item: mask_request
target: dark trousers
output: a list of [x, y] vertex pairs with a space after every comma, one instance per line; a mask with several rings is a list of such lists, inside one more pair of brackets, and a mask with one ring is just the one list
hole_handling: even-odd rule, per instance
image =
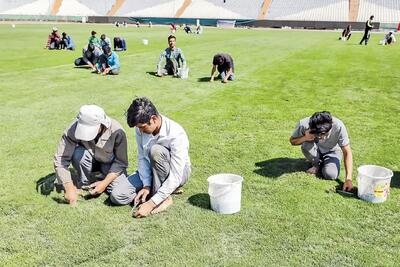
[[370, 37], [370, 30], [366, 29], [364, 33], [363, 37], [359, 44], [361, 45], [364, 41], [366, 46], [368, 42]]

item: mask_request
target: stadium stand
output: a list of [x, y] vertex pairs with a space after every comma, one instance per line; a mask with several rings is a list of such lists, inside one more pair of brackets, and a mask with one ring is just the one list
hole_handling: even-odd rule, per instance
[[5, 1], [7, 0], [2, 0], [0, 3], [0, 14], [24, 15], [46, 15], [50, 14], [51, 9], [53, 5], [54, 0], [11, 0]]
[[265, 19], [278, 20], [296, 20], [319, 21], [347, 21], [349, 17], [349, 0], [273, 0], [268, 13]]
[[395, 23], [400, 21], [400, 0], [360, 0], [360, 6], [357, 21], [365, 21], [372, 15], [374, 15], [374, 21], [377, 21], [387, 23]]
[[353, 22], [357, 21], [358, 13], [359, 9], [359, 5], [360, 1], [358, 0], [349, 0], [349, 21]]
[[62, 3], [56, 15], [65, 16], [77, 15], [82, 16], [88, 16], [101, 15], [94, 11], [95, 10], [89, 8], [83, 4], [76, 0], [65, 0], [67, 1], [62, 1]]
[[114, 16], [119, 9], [120, 9], [123, 4], [124, 4], [125, 0], [116, 0], [114, 4], [112, 5], [111, 9], [107, 12], [107, 16]]
[[117, 16], [127, 16], [150, 17], [174, 17], [177, 11], [183, 4], [184, 0], [164, 0], [154, 1], [133, 0], [129, 0], [124, 2], [119, 10], [114, 14]]
[[375, 15], [374, 21], [384, 23], [398, 23], [400, 19], [400, 0], [156, 0], [55, 0], [0, 0], [0, 14], [5, 16], [20, 15], [33, 15], [42, 16], [55, 15], [68, 17], [75, 16], [116, 16], [139, 17], [180, 18], [229, 19], [249, 19], [295, 21], [341, 21], [345, 22], [350, 21], [365, 22], [370, 15]]
[[181, 17], [186, 18], [213, 18], [236, 19], [254, 19], [257, 17], [264, 2], [264, 0], [249, 0], [245, 1], [229, 0], [224, 1], [220, 0], [193, 0], [191, 4], [187, 7], [185, 11]]
[[272, 2], [272, 0], [264, 0], [259, 13], [257, 17], [257, 19], [265, 19], [266, 15], [268, 12]]

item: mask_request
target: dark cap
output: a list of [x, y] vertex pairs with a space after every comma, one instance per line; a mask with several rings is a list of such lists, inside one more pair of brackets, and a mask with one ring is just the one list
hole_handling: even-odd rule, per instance
[[91, 35], [95, 35], [97, 33], [95, 31], [91, 31]]

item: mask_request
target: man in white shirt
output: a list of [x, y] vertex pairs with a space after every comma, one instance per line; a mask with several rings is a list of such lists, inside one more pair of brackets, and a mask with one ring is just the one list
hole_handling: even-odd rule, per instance
[[134, 99], [127, 112], [127, 122], [130, 127], [135, 127], [137, 146], [138, 144], [138, 171], [133, 174], [128, 178], [134, 191], [140, 190], [134, 199], [134, 205], [141, 204], [133, 215], [138, 218], [143, 217], [160, 212], [164, 210], [173, 203], [171, 194], [175, 192], [188, 181], [191, 173], [191, 164], [189, 156], [189, 141], [185, 130], [177, 123], [158, 113], [157, 109], [149, 99], [144, 97]]

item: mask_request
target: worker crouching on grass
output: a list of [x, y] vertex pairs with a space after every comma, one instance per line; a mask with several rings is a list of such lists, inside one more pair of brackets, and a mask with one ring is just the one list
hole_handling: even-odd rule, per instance
[[82, 57], [78, 58], [74, 61], [75, 66], [89, 66], [93, 71], [97, 71], [96, 66], [97, 63], [100, 57], [103, 53], [103, 51], [98, 47], [93, 44], [89, 44], [83, 48], [82, 51]]
[[345, 126], [342, 121], [332, 116], [329, 112], [324, 111], [314, 113], [311, 117], [307, 117], [299, 121], [290, 139], [291, 145], [300, 145], [303, 153], [306, 159], [312, 166], [307, 171], [308, 173], [321, 176], [325, 179], [337, 179], [339, 176], [341, 158], [343, 152], [345, 170], [346, 172], [343, 190], [348, 191], [352, 190], [352, 169], [353, 165], [352, 152], [350, 147], [348, 134]]
[[[102, 108], [95, 105], [84, 105], [80, 109], [77, 119], [66, 129], [58, 145], [54, 159], [54, 166], [58, 182], [63, 184], [65, 192], [65, 198], [71, 205], [75, 205], [79, 194], [82, 193], [81, 189], [89, 189], [90, 195], [97, 195], [107, 191], [110, 195], [110, 200], [115, 204], [122, 205], [131, 203], [137, 192], [129, 190], [126, 172], [128, 166], [127, 147], [127, 141], [125, 133], [120, 124], [115, 120], [107, 116]], [[77, 173], [77, 177], [72, 176], [68, 167], [72, 164]], [[103, 177], [98, 181], [95, 180], [94, 172], [100, 172]]]
[[111, 47], [107, 46], [103, 46], [103, 53], [99, 58], [99, 60], [97, 64], [97, 72], [100, 74], [105, 75], [109, 74], [110, 75], [118, 75], [120, 71], [120, 67], [119, 58], [117, 54], [113, 51], [111, 51]]
[[213, 66], [211, 71], [211, 75], [210, 82], [213, 82], [216, 75], [216, 70], [219, 70], [218, 71], [223, 83], [227, 83], [229, 81], [227, 80], [233, 81], [234, 79], [234, 65], [232, 57], [228, 54], [224, 54], [223, 53], [219, 54], [216, 54], [213, 59]]
[[150, 100], [146, 98], [135, 98], [127, 111], [127, 122], [130, 127], [135, 127], [136, 139], [138, 150], [138, 170], [128, 178], [130, 183], [129, 190], [134, 191], [139, 191], [135, 198], [134, 203], [138, 208], [132, 215], [138, 218], [143, 217], [160, 212], [164, 210], [173, 203], [171, 194], [176, 193], [181, 193], [180, 187], [184, 185], [188, 180], [191, 173], [191, 164], [189, 156], [189, 141], [185, 131], [179, 124], [168, 118], [159, 114], [156, 108]]

